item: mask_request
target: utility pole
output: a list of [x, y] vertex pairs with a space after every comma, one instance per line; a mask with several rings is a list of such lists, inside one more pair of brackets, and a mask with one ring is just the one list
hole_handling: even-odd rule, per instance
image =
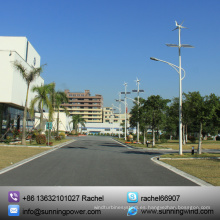
[[139, 135], [140, 131], [139, 126], [139, 109], [140, 105], [139, 98], [139, 94], [140, 92], [144, 92], [144, 90], [140, 90], [139, 88], [140, 80], [138, 80], [138, 77], [136, 81], [138, 88], [138, 90], [132, 90], [132, 92], [137, 92], [138, 102], [137, 100], [138, 110], [138, 115], [137, 130], [137, 141], [139, 144]]
[[126, 90], [127, 88], [127, 83], [124, 83], [125, 88], [125, 92], [121, 92], [121, 94], [125, 94], [125, 137], [124, 138], [126, 142], [127, 138], [127, 101], [126, 103], [127, 98], [126, 95], [131, 93], [126, 91], [128, 90]]

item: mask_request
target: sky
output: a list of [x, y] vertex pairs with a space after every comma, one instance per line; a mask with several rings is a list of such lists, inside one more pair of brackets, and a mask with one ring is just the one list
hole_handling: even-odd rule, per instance
[[[1, 9], [0, 18], [1, 22], [0, 29], [0, 36], [26, 36], [41, 57], [41, 64], [47, 64], [42, 75], [46, 84], [56, 82], [56, 90], [63, 90], [68, 89], [72, 92], [83, 92], [90, 89], [91, 95], [102, 94], [104, 101], [104, 107], [108, 107], [113, 104], [117, 106], [115, 99], [119, 98], [118, 93], [124, 91], [123, 83], [127, 83], [127, 91], [137, 89], [136, 79], [140, 79], [140, 89], [146, 91], [140, 95], [145, 99], [152, 95], [159, 95], [167, 99], [172, 99], [179, 96], [179, 75], [174, 69], [165, 63], [152, 61], [149, 57], [155, 57], [179, 66], [178, 48], [166, 47], [166, 43], [178, 44], [178, 30], [172, 31], [175, 27], [175, 20], [188, 28], [181, 30], [181, 44], [192, 44], [195, 48], [181, 48], [182, 62], [182, 67], [186, 72], [186, 76], [182, 81], [183, 93], [198, 91], [203, 95], [215, 94], [220, 96], [219, 84], [220, 80], [220, 30], [219, 26], [220, 18], [220, 0], [214, 0], [93, 0], [0, 0]], [[133, 105], [132, 100], [128, 102], [129, 109]], [[128, 97], [133, 98], [137, 95], [133, 93]]]

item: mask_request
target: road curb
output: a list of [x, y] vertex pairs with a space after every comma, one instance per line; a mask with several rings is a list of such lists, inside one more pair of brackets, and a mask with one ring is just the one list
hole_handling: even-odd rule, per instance
[[38, 154], [31, 157], [23, 160], [12, 165], [7, 167], [0, 170], [0, 175], [9, 171], [16, 168], [33, 160], [45, 155], [54, 151], [62, 147], [75, 141], [76, 140], [70, 140], [72, 141], [68, 141], [63, 143], [59, 145], [53, 146], [53, 148]]
[[216, 160], [214, 159], [219, 160], [220, 158], [220, 157], [205, 157], [191, 158], [161, 158], [160, 156], [160, 160], [203, 160], [201, 159], [206, 160], [214, 160], [212, 159]]
[[123, 146], [127, 147], [129, 149], [137, 149], [134, 147], [129, 145], [114, 139], [115, 138], [111, 138], [111, 139], [120, 144]]
[[154, 157], [152, 157], [151, 160], [156, 163], [164, 167], [181, 176], [199, 185], [200, 186], [214, 186], [194, 176], [184, 172], [174, 167], [163, 162], [159, 160], [158, 156]]
[[111, 139], [119, 143], [124, 146], [129, 147], [133, 149], [140, 149], [154, 151], [155, 150], [162, 151], [160, 150], [165, 151], [173, 151], [173, 149], [169, 148], [165, 149], [161, 148], [148, 148], [138, 147], [132, 146], [128, 144], [124, 143], [114, 139], [114, 138]]

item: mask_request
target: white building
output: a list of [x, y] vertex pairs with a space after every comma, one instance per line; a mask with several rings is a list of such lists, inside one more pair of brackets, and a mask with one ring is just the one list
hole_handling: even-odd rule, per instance
[[[36, 68], [40, 67], [40, 56], [31, 44], [26, 37], [10, 37], [0, 36], [0, 134], [4, 134], [7, 129], [13, 127], [19, 129], [22, 125], [23, 111], [24, 109], [27, 90], [27, 85], [25, 81], [22, 77], [20, 73], [14, 67], [12, 63], [16, 61], [20, 63], [26, 68], [28, 73], [32, 68]], [[29, 95], [28, 100], [28, 107], [35, 94], [30, 90], [34, 86], [40, 86], [44, 84], [43, 78], [39, 75], [30, 85]]]
[[[87, 134], [111, 134], [109, 135], [116, 134], [123, 134], [123, 130], [122, 126], [118, 123], [111, 123], [105, 122], [103, 123], [85, 123], [85, 125], [84, 127], [79, 124], [78, 126], [79, 132], [81, 132]], [[71, 122], [71, 118], [70, 116], [66, 116], [66, 114], [62, 112], [60, 112], [59, 115], [59, 131], [65, 131], [72, 132], [70, 131], [74, 130], [73, 125]], [[35, 113], [35, 123], [34, 127], [37, 129], [41, 128], [40, 127], [40, 123], [39, 116], [40, 118], [40, 113]], [[57, 113], [56, 111], [53, 115], [53, 117], [52, 130], [56, 131], [57, 129]], [[46, 130], [46, 123], [48, 120], [49, 114], [45, 112], [44, 113], [44, 127]], [[128, 128], [128, 132], [132, 132], [135, 133], [136, 131], [136, 129], [134, 129]]]

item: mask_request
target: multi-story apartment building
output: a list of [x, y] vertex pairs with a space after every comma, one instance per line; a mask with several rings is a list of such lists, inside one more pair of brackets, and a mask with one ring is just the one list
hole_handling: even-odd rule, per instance
[[[102, 95], [95, 94], [97, 95], [91, 97], [90, 90], [85, 90], [83, 94], [83, 92], [70, 92], [69, 90], [65, 90], [65, 92], [68, 98], [68, 103], [61, 104], [63, 105], [61, 106], [65, 106], [70, 113], [70, 116], [74, 114], [80, 114], [84, 118], [86, 122], [102, 123], [103, 119], [102, 118], [102, 116], [103, 99]], [[62, 109], [61, 112], [63, 111]]]
[[[103, 123], [117, 123], [121, 124], [125, 122], [125, 114], [123, 113], [124, 114], [115, 113], [113, 112], [113, 108], [111, 107], [104, 107], [103, 110]], [[129, 119], [131, 115], [128, 113], [127, 112], [126, 118], [128, 123], [129, 123]]]

